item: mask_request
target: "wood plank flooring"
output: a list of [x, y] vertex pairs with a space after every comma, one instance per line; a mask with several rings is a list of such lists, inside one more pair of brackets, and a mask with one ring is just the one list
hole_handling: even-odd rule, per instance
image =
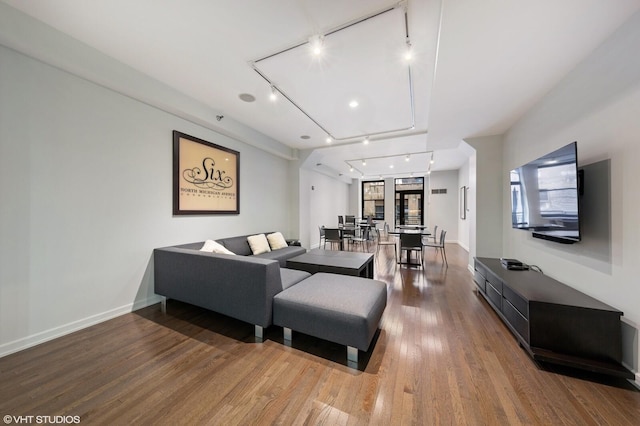
[[475, 294], [471, 275], [466, 268], [467, 253], [456, 244], [447, 245], [449, 267], [443, 267], [433, 250], [426, 253], [425, 269], [396, 266], [391, 247], [383, 247], [376, 261], [375, 278], [388, 283], [388, 304], [374, 346], [366, 353], [361, 352], [358, 370], [347, 367], [345, 347], [293, 332], [293, 347], [283, 345], [282, 329], [270, 326], [263, 342], [255, 341], [251, 325], [183, 303], [169, 301], [166, 316], [155, 305], [0, 359], [0, 416], [80, 416], [80, 424], [128, 425], [133, 424], [173, 425], [298, 424], [357, 425], [364, 424], [467, 425], [640, 425], [640, 392], [626, 381], [612, 380], [535, 364], [518, 345], [516, 340], [482, 298]]

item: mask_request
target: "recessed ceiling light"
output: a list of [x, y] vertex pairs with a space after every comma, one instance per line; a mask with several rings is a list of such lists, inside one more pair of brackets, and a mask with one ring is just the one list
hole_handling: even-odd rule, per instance
[[393, 163], [392, 165], [389, 166], [389, 168], [393, 169], [394, 167]]
[[269, 96], [270, 100], [273, 102], [275, 102], [277, 99], [278, 98], [276, 90], [274, 86], [271, 86], [271, 92]]
[[303, 135], [301, 136], [300, 137], [300, 138], [306, 140], [310, 139], [310, 136], [308, 135]]
[[365, 145], [369, 144], [369, 138], [368, 136], [364, 138], [363, 143]]
[[350, 167], [350, 172], [353, 172], [354, 170], [354, 168], [352, 167]]
[[362, 160], [362, 165], [365, 166], [366, 166], [366, 160]]
[[240, 99], [245, 102], [253, 102], [256, 100], [255, 96], [252, 95], [247, 93], [241, 93], [239, 96]]
[[410, 160], [410, 156], [408, 155], [406, 155], [405, 160], [407, 162], [411, 161]]
[[326, 139], [326, 143], [330, 143], [332, 142], [332, 138], [331, 137], [327, 137]]
[[353, 109], [353, 108], [357, 108], [359, 105], [358, 101], [357, 100], [353, 100], [349, 102], [349, 107]]

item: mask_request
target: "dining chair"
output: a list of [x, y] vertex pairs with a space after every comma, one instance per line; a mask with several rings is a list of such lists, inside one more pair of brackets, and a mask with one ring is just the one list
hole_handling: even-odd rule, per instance
[[363, 252], [366, 244], [366, 248], [368, 252], [369, 248], [369, 227], [362, 227], [364, 228], [360, 228], [360, 232], [359, 236], [355, 236], [355, 235], [350, 239], [351, 244], [361, 244], [363, 250]]
[[344, 242], [345, 240], [348, 246], [349, 246], [351, 241], [356, 237], [356, 229], [355, 225], [351, 225], [347, 222], [342, 229], [342, 237]]
[[344, 219], [342, 215], [338, 215], [338, 224], [339, 226], [344, 224]]
[[438, 225], [435, 225], [430, 235], [424, 235], [423, 238], [423, 245], [431, 243], [435, 243], [437, 242], [438, 234], [437, 235], [438, 229]]
[[[402, 252], [405, 251], [407, 252], [406, 256], [407, 262], [400, 262], [405, 264], [419, 266], [423, 264], [423, 246], [422, 235], [419, 233], [400, 233], [400, 257], [402, 260]], [[411, 263], [411, 253], [415, 251], [420, 252], [420, 264]]]
[[319, 243], [318, 247], [320, 247], [322, 245], [323, 241], [325, 238], [325, 227], [323, 226], [318, 226], [319, 232]]
[[334, 243], [339, 245], [338, 246], [340, 250], [343, 245], [343, 240], [341, 230], [337, 228], [324, 228], [325, 237], [324, 244], [323, 248], [326, 248], [326, 243], [329, 242], [330, 244], [330, 248], [332, 248]]
[[436, 253], [437, 255], [437, 250], [441, 250], [441, 256], [443, 260], [443, 261], [448, 267], [448, 262], [446, 257], [445, 246], [445, 240], [447, 231], [445, 230], [441, 230], [440, 237], [438, 242], [430, 243], [428, 242], [423, 244], [424, 247], [431, 247], [436, 249]]
[[351, 215], [346, 215], [345, 218], [345, 224], [351, 225], [355, 225], [355, 216]]
[[389, 225], [385, 222], [382, 233], [378, 228], [374, 228], [377, 235], [377, 239], [376, 256], [378, 255], [379, 250], [381, 246], [393, 246], [394, 250], [394, 258], [397, 263], [397, 252], [396, 248], [397, 244], [395, 237], [389, 234]]
[[428, 236], [427, 239], [431, 239], [432, 241], [430, 242], [436, 243], [437, 241], [438, 233], [437, 235], [438, 229], [438, 225], [435, 225], [433, 229], [432, 235]]

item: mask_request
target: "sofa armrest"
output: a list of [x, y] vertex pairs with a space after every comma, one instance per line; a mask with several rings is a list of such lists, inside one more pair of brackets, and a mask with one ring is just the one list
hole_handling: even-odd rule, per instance
[[276, 260], [263, 259], [252, 256], [248, 257], [201, 252], [197, 250], [175, 247], [154, 249], [154, 287], [157, 294], [173, 299], [196, 305], [256, 325], [267, 327], [272, 323], [272, 298], [282, 290], [279, 264]]

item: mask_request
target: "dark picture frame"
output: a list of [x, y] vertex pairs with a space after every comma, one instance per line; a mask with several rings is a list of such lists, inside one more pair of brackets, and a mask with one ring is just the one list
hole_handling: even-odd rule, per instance
[[240, 152], [173, 130], [173, 215], [240, 214]]
[[463, 185], [460, 189], [460, 198], [459, 202], [460, 208], [460, 219], [464, 220], [466, 219], [467, 205], [467, 187]]

